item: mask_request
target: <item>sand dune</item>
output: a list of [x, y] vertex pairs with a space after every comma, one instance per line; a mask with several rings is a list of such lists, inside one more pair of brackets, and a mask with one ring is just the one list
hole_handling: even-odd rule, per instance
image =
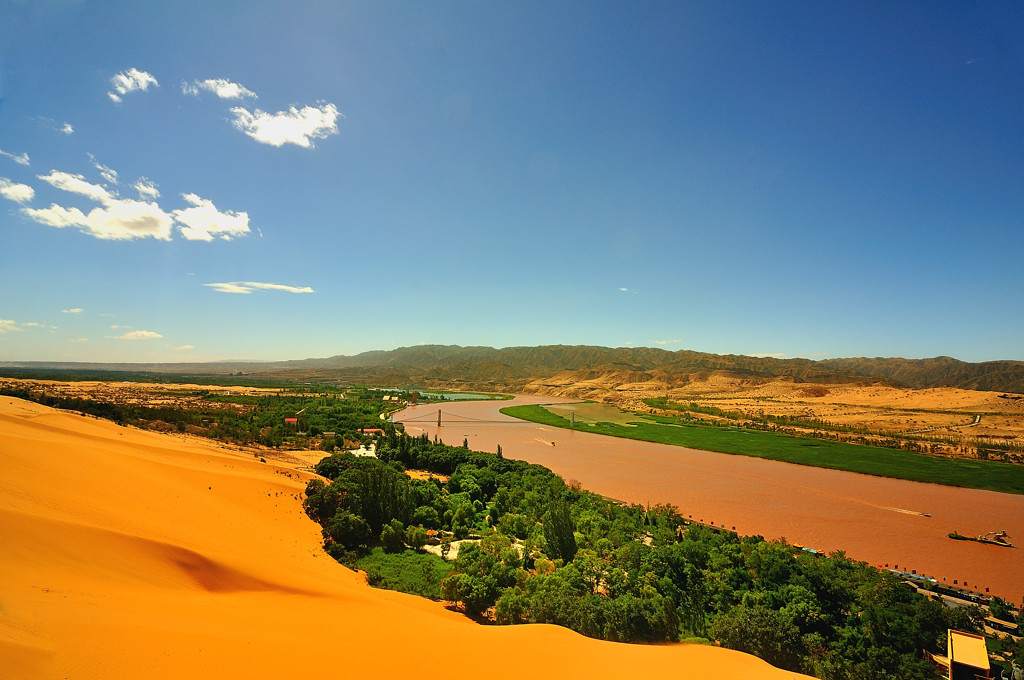
[[338, 565], [320, 550], [318, 528], [301, 513], [299, 498], [305, 482], [303, 474], [205, 443], [130, 429], [9, 398], [0, 398], [0, 664], [4, 678], [274, 678], [324, 675], [394, 677], [484, 673], [494, 678], [553, 677], [623, 678], [636, 676], [795, 678], [745, 654], [710, 647], [681, 645], [637, 646], [594, 641], [554, 626], [482, 627], [430, 601], [368, 588], [358, 575]]

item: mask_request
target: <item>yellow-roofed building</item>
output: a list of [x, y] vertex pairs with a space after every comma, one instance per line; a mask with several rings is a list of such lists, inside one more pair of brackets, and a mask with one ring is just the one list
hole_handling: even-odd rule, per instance
[[949, 680], [978, 680], [991, 678], [990, 667], [987, 648], [984, 637], [949, 629], [947, 633], [947, 656], [931, 655], [931, 659], [942, 671]]

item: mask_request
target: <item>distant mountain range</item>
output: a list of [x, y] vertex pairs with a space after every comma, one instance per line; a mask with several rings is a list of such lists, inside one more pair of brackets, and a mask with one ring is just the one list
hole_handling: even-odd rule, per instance
[[38, 362], [0, 362], [0, 374], [12, 375], [38, 371], [121, 372], [191, 375], [245, 374], [251, 378], [325, 380], [383, 385], [458, 386], [475, 389], [511, 390], [558, 375], [564, 378], [616, 374], [628, 377], [632, 382], [662, 381], [667, 385], [679, 385], [718, 372], [753, 381], [784, 378], [802, 382], [831, 384], [880, 382], [894, 386], [914, 388], [945, 387], [1018, 393], [1024, 393], [1024, 361], [1009, 360], [969, 363], [946, 357], [923, 359], [881, 358], [854, 358], [821, 360], [764, 358], [739, 355], [721, 355], [683, 350], [673, 352], [656, 348], [615, 348], [560, 345], [503, 348], [425, 345], [344, 356], [276, 362], [232, 362], [152, 364], [118, 364]]

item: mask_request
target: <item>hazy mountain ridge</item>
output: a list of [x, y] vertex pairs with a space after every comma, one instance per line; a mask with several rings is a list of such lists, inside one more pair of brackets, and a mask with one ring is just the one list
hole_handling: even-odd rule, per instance
[[289, 376], [394, 385], [433, 385], [448, 384], [481, 389], [517, 389], [532, 382], [553, 379], [561, 385], [573, 381], [600, 380], [604, 382], [657, 383], [675, 387], [718, 372], [753, 382], [781, 379], [829, 384], [882, 382], [893, 386], [916, 388], [943, 387], [1024, 393], [1024, 361], [1007, 360], [971, 363], [943, 356], [925, 359], [884, 358], [788, 359], [713, 354], [684, 350], [672, 352], [665, 349], [560, 345], [496, 348], [476, 346], [422, 345], [388, 350], [375, 350], [355, 355], [272, 362], [224, 362], [156, 364], [112, 364], [41, 362], [2, 362], [0, 368], [47, 369], [89, 371], [146, 371], [155, 373], [216, 374], [244, 372], [253, 376], [284, 378]]

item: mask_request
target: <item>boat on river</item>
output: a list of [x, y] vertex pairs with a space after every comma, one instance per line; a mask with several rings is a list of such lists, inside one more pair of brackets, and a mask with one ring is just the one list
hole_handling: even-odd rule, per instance
[[1009, 540], [1006, 531], [992, 532], [974, 537], [962, 535], [955, 531], [948, 533], [948, 537], [955, 540], [967, 540], [972, 541], [1005, 547], [1015, 547]]

